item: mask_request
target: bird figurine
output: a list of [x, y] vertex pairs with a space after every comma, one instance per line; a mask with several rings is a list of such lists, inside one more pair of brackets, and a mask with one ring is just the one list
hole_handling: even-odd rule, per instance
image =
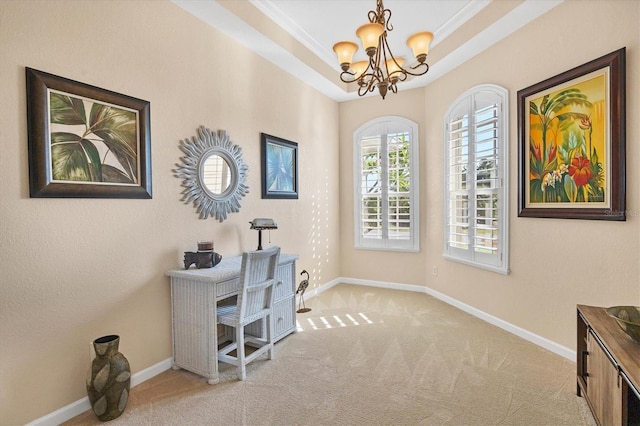
[[[296, 294], [300, 294], [300, 296], [299, 309], [295, 312], [299, 313], [303, 313], [311, 311], [311, 309], [306, 307], [304, 303], [304, 293], [307, 288], [309, 284], [309, 273], [305, 270], [304, 270], [299, 274], [301, 275], [306, 274], [306, 279], [303, 279], [300, 283], [297, 290], [296, 289]], [[300, 304], [302, 304], [303, 308], [300, 308]]]

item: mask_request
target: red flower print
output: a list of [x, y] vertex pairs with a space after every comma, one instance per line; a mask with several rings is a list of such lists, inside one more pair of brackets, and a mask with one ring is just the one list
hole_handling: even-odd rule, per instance
[[590, 118], [590, 116], [584, 116], [580, 119], [580, 123], [579, 126], [582, 130], [586, 130], [591, 128], [592, 124]]
[[569, 168], [569, 174], [573, 179], [576, 185], [580, 187], [586, 185], [589, 180], [592, 176], [592, 173], [590, 169], [590, 162], [587, 158], [579, 156], [572, 159], [571, 164]]
[[557, 149], [556, 145], [552, 145], [550, 149], [548, 161], [550, 164], [555, 159], [557, 151]]
[[538, 161], [542, 160], [541, 159], [541, 154], [540, 145], [534, 142], [533, 141], [531, 145], [530, 143], [530, 149], [531, 153], [535, 156]]

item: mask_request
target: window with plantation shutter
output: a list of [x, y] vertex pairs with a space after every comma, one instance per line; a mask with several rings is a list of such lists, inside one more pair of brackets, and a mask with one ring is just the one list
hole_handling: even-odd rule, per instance
[[417, 124], [402, 117], [383, 117], [364, 124], [354, 134], [354, 176], [355, 248], [418, 251], [419, 247], [418, 225], [419, 221], [418, 182], [418, 155]]
[[508, 92], [496, 85], [481, 85], [470, 90], [457, 99], [445, 117], [444, 170], [445, 177], [444, 212], [445, 225], [444, 234], [444, 256], [449, 259], [502, 273], [508, 273], [508, 162], [507, 142], [508, 128]]

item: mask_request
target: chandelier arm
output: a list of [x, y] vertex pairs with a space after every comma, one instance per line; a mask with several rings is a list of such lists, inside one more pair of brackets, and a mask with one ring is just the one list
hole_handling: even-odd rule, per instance
[[[355, 74], [347, 70], [348, 71], [343, 71], [340, 75], [341, 82], [342, 81], [346, 83], [351, 83], [356, 81]], [[349, 76], [353, 78], [349, 79], [345, 76]]]
[[371, 92], [374, 90], [374, 86], [372, 83], [373, 80], [369, 80], [369, 81], [359, 86], [358, 90], [358, 94], [359, 96], [363, 96], [369, 92]]
[[384, 81], [384, 76], [379, 75], [381, 74], [379, 70], [372, 70], [372, 72], [366, 74], [361, 77], [370, 77], [366, 80], [362, 80], [365, 81], [367, 85], [376, 85], [379, 83]]
[[379, 84], [380, 83], [386, 81], [387, 79], [381, 69], [378, 66], [375, 71], [375, 78]]
[[376, 11], [372, 10], [370, 10], [367, 15], [370, 23], [374, 23], [378, 22], [378, 15]]
[[384, 53], [385, 65], [387, 59], [386, 55], [387, 51], [393, 61], [400, 69], [404, 69], [397, 61], [388, 43], [386, 36], [386, 34], [384, 34], [380, 37], [383, 38], [383, 42], [384, 48], [383, 47]]
[[382, 12], [382, 24], [386, 26], [385, 27], [387, 31], [393, 31], [393, 27], [390, 22], [392, 13], [390, 9], [384, 9]]
[[380, 48], [378, 47], [374, 56], [369, 57], [369, 66], [368, 70], [370, 68], [372, 73], [375, 73], [377, 67], [378, 61], [379, 63]]
[[402, 69], [396, 60], [396, 58], [394, 57], [390, 47], [389, 48], [389, 43], [387, 40], [387, 35], [385, 31], [380, 37], [380, 41], [381, 39], [382, 43], [380, 43], [380, 50], [382, 50], [382, 55], [384, 59], [384, 65], [387, 70], [387, 76], [389, 76], [389, 68], [387, 65], [387, 52], [389, 52], [389, 55], [395, 64]]
[[[412, 70], [419, 70], [419, 71], [413, 72], [410, 71], [406, 69], [405, 70], [406, 73], [413, 76], [420, 76], [426, 74], [429, 70], [429, 65], [425, 62], [421, 63], [417, 65], [409, 68]], [[423, 67], [424, 67], [424, 70], [420, 70], [419, 69]]]
[[396, 81], [402, 82], [406, 80], [408, 75], [406, 70], [402, 69], [401, 71], [398, 71], [394, 73], [393, 77], [394, 77], [398, 80]]
[[376, 65], [380, 69], [380, 73], [383, 74], [380, 68], [384, 65], [388, 76], [389, 74], [387, 64], [387, 50], [393, 56], [389, 49], [388, 43], [386, 37], [386, 32], [380, 36], [379, 46], [380, 44], [379, 51], [378, 60]]
[[371, 58], [370, 63], [372, 70], [378, 80], [384, 80], [384, 76], [380, 68], [381, 56], [383, 56], [384, 58], [385, 52], [383, 43], [386, 39], [384, 32], [379, 39], [379, 46], [374, 57]]
[[[382, 53], [384, 61], [384, 65], [387, 73], [387, 79], [393, 84], [393, 78], [399, 78], [398, 75], [400, 74], [404, 75], [403, 82], [406, 78], [406, 71], [398, 62], [392, 52], [389, 45], [385, 33], [381, 37], [382, 41], [381, 46]], [[390, 57], [393, 62], [398, 68], [398, 70], [392, 73], [389, 72], [387, 53]]]

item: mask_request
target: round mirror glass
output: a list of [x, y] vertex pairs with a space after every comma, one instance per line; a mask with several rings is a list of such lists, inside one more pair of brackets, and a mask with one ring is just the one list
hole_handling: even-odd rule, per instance
[[229, 165], [222, 156], [215, 154], [211, 154], [208, 158], [204, 159], [202, 167], [202, 181], [206, 188], [215, 195], [219, 195], [225, 192], [229, 187], [231, 183], [231, 169]]
[[204, 126], [200, 126], [196, 137], [180, 141], [180, 149], [186, 155], [181, 158], [183, 164], [176, 164], [177, 168], [173, 170], [176, 177], [183, 179], [182, 200], [186, 203], [192, 202], [202, 220], [212, 216], [221, 222], [226, 219], [228, 214], [240, 211], [240, 199], [245, 196], [249, 189], [245, 182], [248, 170], [248, 166], [242, 161], [242, 149], [232, 142], [224, 130], [214, 132]]

